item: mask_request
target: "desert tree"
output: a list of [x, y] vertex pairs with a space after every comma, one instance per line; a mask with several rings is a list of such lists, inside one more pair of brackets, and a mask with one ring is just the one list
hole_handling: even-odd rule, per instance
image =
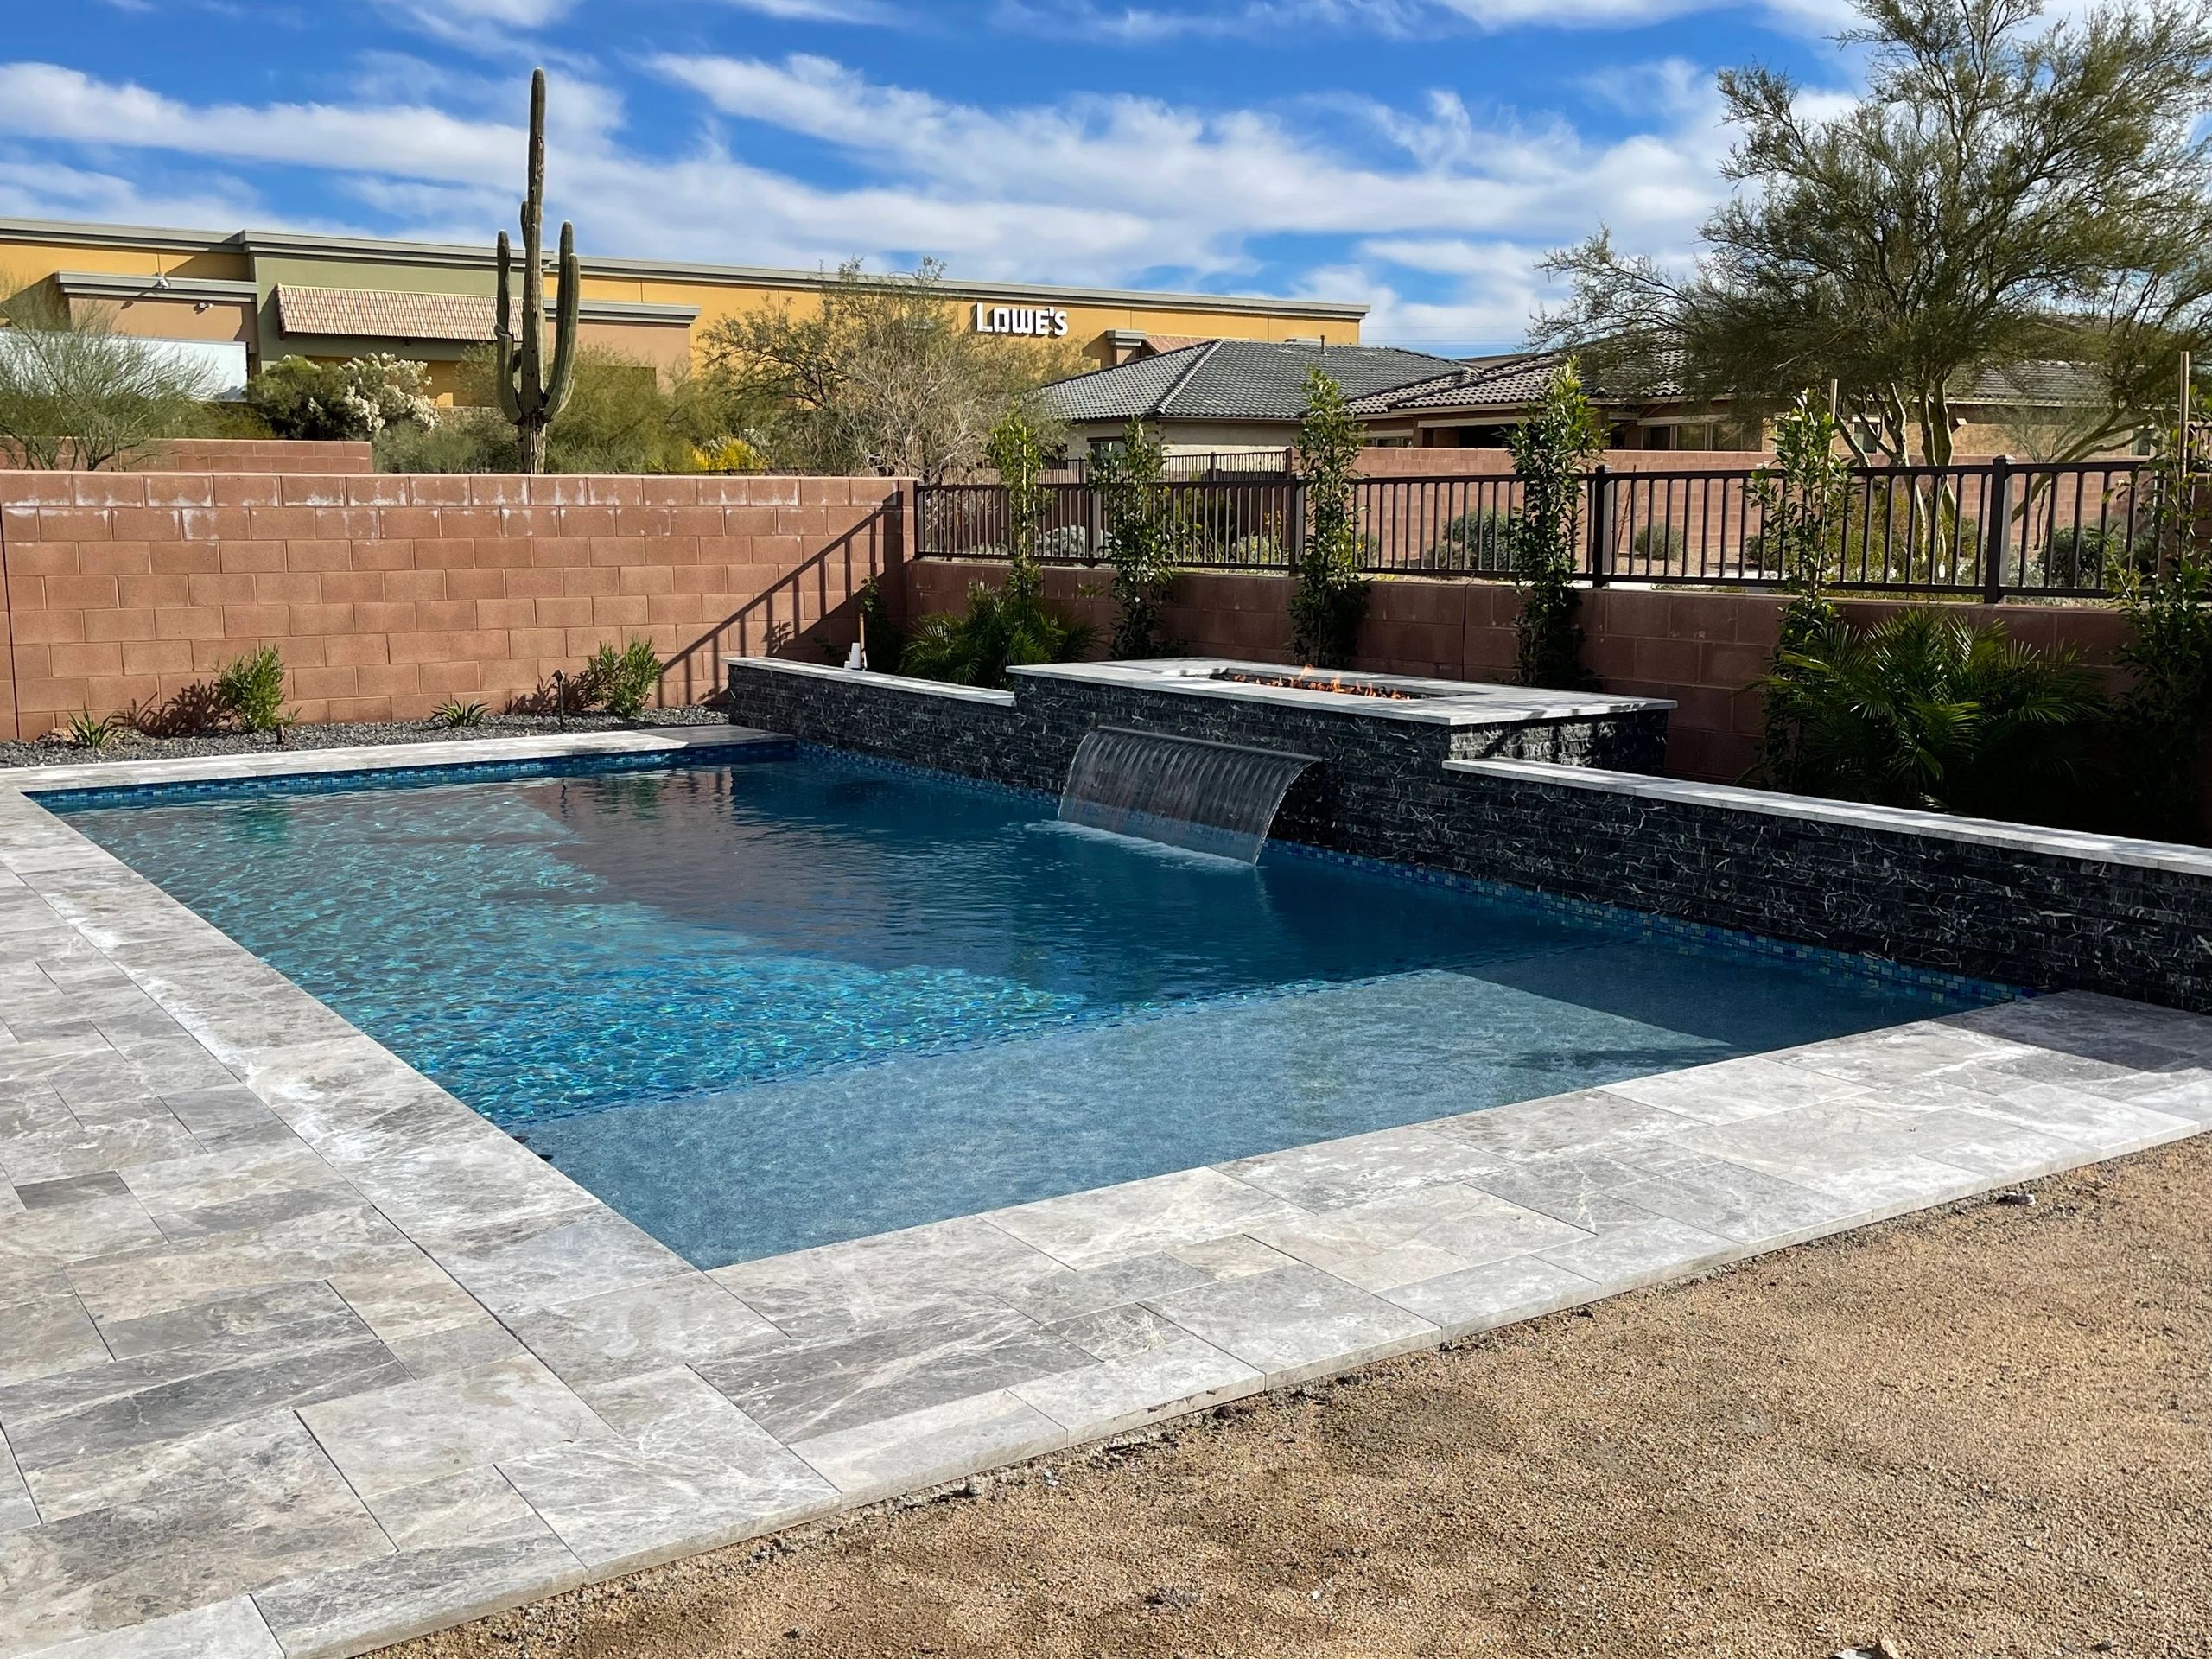
[[976, 334], [963, 327], [962, 308], [946, 293], [940, 265], [927, 261], [911, 275], [869, 275], [854, 260], [824, 280], [810, 306], [784, 305], [717, 321], [702, 337], [702, 359], [735, 404], [753, 410], [774, 461], [796, 469], [834, 473], [871, 472], [938, 482], [984, 463], [989, 435], [1009, 410], [1033, 389], [1088, 366], [1071, 349], [1051, 342]]
[[[198, 423], [201, 400], [214, 391], [213, 372], [149, 340], [122, 333], [107, 307], [73, 309], [48, 283], [14, 290], [0, 308], [0, 444], [29, 467], [96, 469], [141, 459], [162, 439], [188, 432]], [[0, 281], [0, 294], [14, 286]]]
[[1729, 397], [1755, 412], [1779, 408], [1799, 387], [1838, 385], [1845, 438], [1862, 461], [1948, 462], [1953, 451], [1953, 401], [1967, 391], [2003, 402], [2027, 365], [2052, 359], [2076, 365], [2084, 392], [2041, 446], [2056, 460], [2088, 454], [2136, 430], [2162, 400], [2181, 350], [2201, 350], [2212, 327], [2212, 164], [2196, 125], [2212, 103], [2212, 16], [2200, 0], [2109, 6], [2045, 26], [2037, 0], [1858, 0], [1862, 24], [1839, 39], [1866, 54], [1866, 92], [1840, 113], [1777, 71], [1756, 66], [1723, 71], [1718, 90], [1738, 137], [1725, 168], [1736, 190], [1703, 226], [1700, 254], [1688, 270], [1618, 247], [1605, 230], [1546, 263], [1572, 283], [1569, 302], [1537, 321], [1539, 343], [1575, 347], [1607, 389], [1630, 394], [1673, 382], [1693, 397]]

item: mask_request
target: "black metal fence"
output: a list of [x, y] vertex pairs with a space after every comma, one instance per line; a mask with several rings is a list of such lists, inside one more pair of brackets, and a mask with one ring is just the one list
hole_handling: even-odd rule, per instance
[[[2125, 570], [2145, 569], [2154, 556], [2151, 463], [2133, 459], [2027, 464], [2000, 459], [1985, 463], [1861, 468], [1824, 531], [1827, 580], [1840, 588], [2000, 597], [2092, 595], [2111, 592]], [[1586, 477], [1578, 569], [1589, 581], [1751, 587], [1779, 585], [1785, 577], [1778, 537], [1768, 532], [1754, 469], [1615, 471], [1601, 466]], [[1513, 474], [1363, 478], [1354, 486], [1365, 570], [1379, 573], [1508, 576], [1522, 493]], [[1200, 569], [1283, 569], [1300, 548], [1306, 517], [1303, 487], [1291, 476], [1231, 477], [1220, 473], [1164, 485], [1160, 505], [1179, 562]], [[925, 486], [917, 492], [917, 550], [921, 556], [1004, 557], [1009, 539], [1006, 492], [995, 484]], [[1096, 564], [1107, 554], [1101, 499], [1084, 482], [1050, 484], [1039, 556], [1049, 563]]]

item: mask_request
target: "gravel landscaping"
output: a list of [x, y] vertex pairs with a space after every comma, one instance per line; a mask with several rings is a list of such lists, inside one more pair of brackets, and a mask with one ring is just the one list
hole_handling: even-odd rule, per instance
[[2212, 1235], [2212, 1145], [2201, 1139], [2037, 1184], [2032, 1198], [1958, 1205], [1392, 1363], [1357, 1380], [1242, 1402], [1143, 1444], [1059, 1458], [937, 1501], [893, 1507], [618, 1580], [387, 1650], [389, 1659], [729, 1659], [934, 1654], [982, 1656], [1577, 1656], [1588, 1659], [1814, 1659], [1884, 1642], [1906, 1659], [2018, 1659], [2082, 1654], [2203, 1659], [2211, 1627]]
[[543, 734], [558, 731], [603, 731], [729, 723], [728, 712], [702, 704], [647, 710], [632, 721], [594, 713], [566, 716], [488, 714], [474, 725], [450, 726], [435, 720], [294, 726], [283, 734], [281, 744], [270, 734], [235, 734], [158, 738], [126, 731], [103, 753], [79, 747], [58, 733], [35, 741], [0, 741], [0, 767], [76, 765], [262, 752], [281, 747], [296, 751]]

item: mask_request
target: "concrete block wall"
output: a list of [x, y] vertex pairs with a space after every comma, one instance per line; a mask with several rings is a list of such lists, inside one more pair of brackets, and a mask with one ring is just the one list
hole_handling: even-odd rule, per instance
[[418, 717], [453, 696], [502, 707], [605, 644], [645, 637], [671, 664], [660, 688], [663, 702], [696, 702], [717, 690], [723, 652], [830, 655], [854, 634], [853, 593], [904, 556], [898, 485], [874, 479], [210, 474], [0, 473], [0, 575], [4, 575], [6, 683], [0, 690], [0, 736], [38, 737], [84, 709], [96, 714], [167, 698], [241, 653], [274, 644], [290, 669], [289, 692], [305, 721]]
[[215, 472], [310, 475], [365, 475], [375, 471], [372, 448], [368, 442], [264, 439], [176, 439], [167, 441], [136, 470], [188, 473]]
[[[372, 447], [368, 442], [263, 439], [180, 438], [162, 440], [143, 456], [109, 470], [135, 472], [283, 474], [306, 475], [364, 475], [375, 471]], [[22, 456], [10, 446], [0, 443], [0, 470], [17, 467]]]

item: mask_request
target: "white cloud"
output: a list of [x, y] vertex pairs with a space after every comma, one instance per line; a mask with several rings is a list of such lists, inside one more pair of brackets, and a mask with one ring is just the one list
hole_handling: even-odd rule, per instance
[[842, 65], [815, 56], [780, 60], [658, 58], [652, 67], [707, 96], [721, 111], [831, 144], [887, 176], [923, 182], [951, 198], [1115, 204], [1141, 216], [1158, 262], [1217, 268], [1240, 257], [1243, 239], [1255, 235], [1450, 229], [1549, 234], [1586, 224], [1599, 213], [1626, 226], [1700, 213], [1717, 190], [1707, 105], [1686, 116], [1683, 130], [1595, 146], [1559, 120], [1526, 127], [1509, 120], [1478, 121], [1455, 93], [1436, 92], [1415, 112], [1370, 103], [1353, 106], [1414, 165], [1384, 167], [1334, 151], [1275, 113], [1245, 109], [1205, 112], [1136, 96], [1079, 97], [1061, 104], [995, 111], [871, 81]]
[[724, 4], [773, 19], [888, 27], [901, 21], [899, 13], [882, 0], [721, 0]]
[[[779, 60], [657, 57], [647, 73], [703, 98], [711, 113], [671, 153], [643, 154], [627, 139], [622, 99], [591, 77], [558, 77], [551, 105], [548, 210], [576, 221], [587, 251], [816, 268], [857, 253], [880, 266], [931, 254], [972, 278], [1249, 289], [1294, 257], [1341, 261], [1292, 280], [1300, 294], [1376, 302], [1370, 336], [1491, 340], [1518, 334], [1537, 292], [1534, 259], [1608, 221], [1636, 246], [1682, 247], [1721, 189], [1715, 163], [1724, 144], [1708, 92], [1656, 100], [1648, 130], [1600, 143], [1558, 118], [1473, 111], [1456, 93], [1433, 92], [1405, 107], [1363, 99], [1215, 111], [1123, 94], [995, 109], [874, 80], [834, 59], [804, 55]], [[401, 235], [483, 243], [512, 215], [523, 154], [519, 99], [499, 80], [372, 76], [355, 102], [194, 103], [53, 64], [0, 64], [0, 136], [106, 158], [120, 147], [224, 167], [319, 169], [334, 207], [322, 215]], [[69, 208], [49, 189], [47, 215], [266, 223], [249, 189], [219, 193], [188, 213], [130, 204], [104, 158]], [[810, 183], [748, 158], [747, 123], [831, 151], [843, 182]]]
[[[1047, 24], [1058, 33], [1135, 46], [1200, 39], [1262, 39], [1288, 31], [1330, 30], [1405, 40], [1430, 40], [1444, 33], [1478, 34], [1519, 28], [1586, 29], [1644, 25], [1732, 3], [1729, 0], [1227, 0], [1226, 3], [1161, 6], [1116, 5], [1095, 0], [1051, 5], [1038, 0], [1001, 0], [995, 12], [1001, 27], [1030, 28]], [[1797, 8], [1827, 4], [1830, 0], [1770, 0], [1770, 3]]]
[[[47, 158], [0, 152], [0, 217], [168, 226], [227, 230], [254, 217], [259, 205], [257, 194], [241, 181], [198, 175], [188, 187], [171, 191], [103, 171], [59, 165]], [[5, 276], [6, 252], [0, 249], [0, 276]]]

